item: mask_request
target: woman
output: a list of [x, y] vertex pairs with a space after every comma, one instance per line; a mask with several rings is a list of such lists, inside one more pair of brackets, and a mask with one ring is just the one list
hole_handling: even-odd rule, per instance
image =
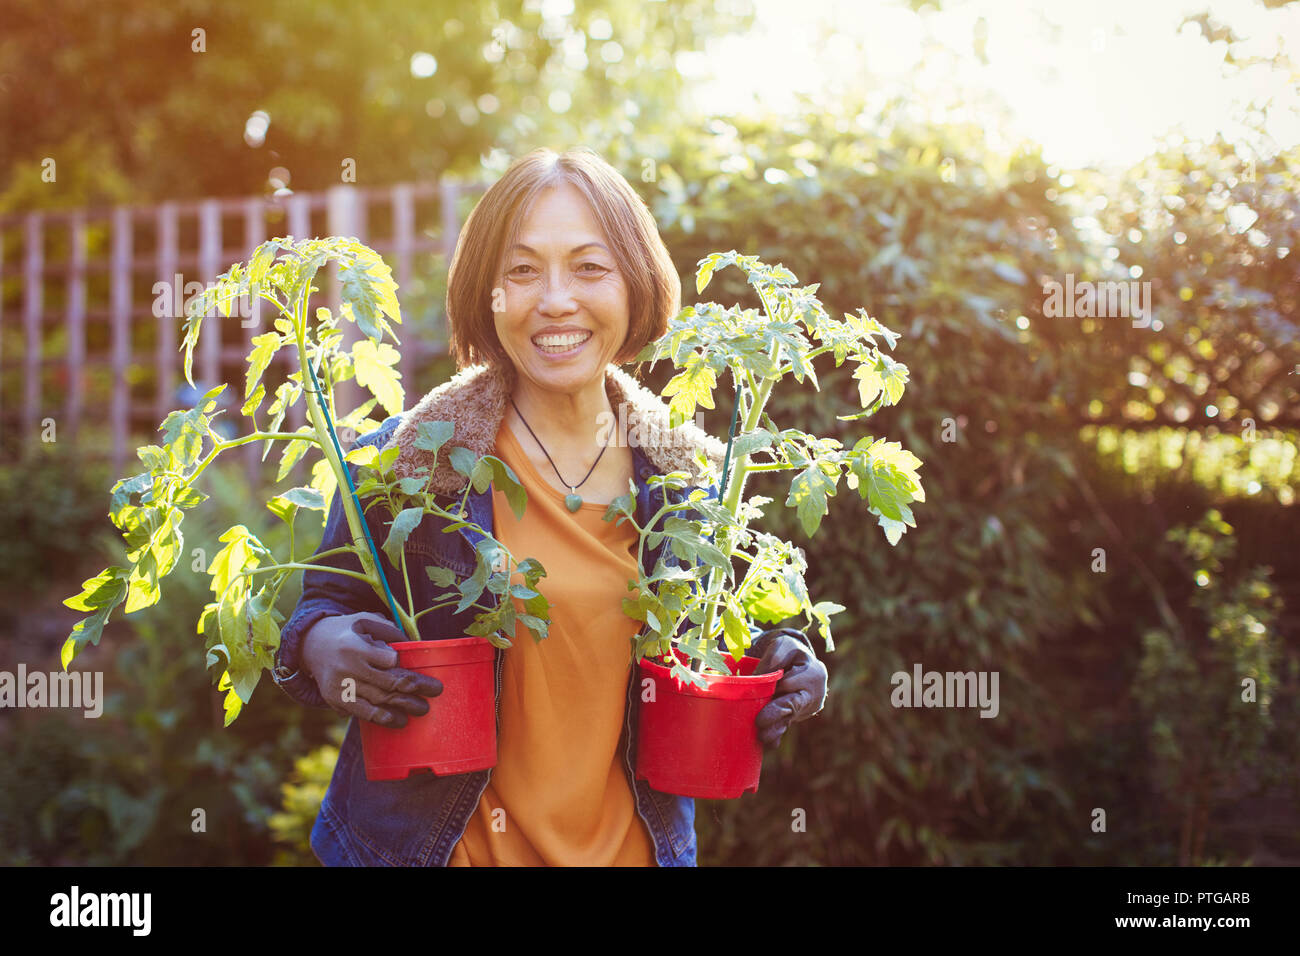
[[[425, 774], [394, 782], [366, 781], [353, 719], [312, 834], [312, 849], [325, 864], [422, 865], [695, 865], [694, 800], [653, 790], [631, 773], [636, 738], [629, 647], [639, 625], [620, 610], [636, 568], [634, 528], [602, 520], [607, 504], [635, 486], [640, 524], [653, 514], [647, 477], [680, 469], [698, 477], [695, 447], [720, 464], [722, 444], [689, 422], [670, 432], [667, 406], [618, 368], [662, 334], [680, 305], [680, 282], [648, 211], [625, 180], [593, 152], [537, 150], [516, 162], [481, 198], [460, 236], [449, 274], [447, 311], [459, 373], [358, 443], [401, 447], [395, 470], [406, 477], [432, 462], [413, 442], [420, 422], [454, 421], [454, 444], [504, 459], [525, 486], [529, 504], [520, 522], [493, 488], [467, 498], [470, 517], [518, 557], [535, 556], [548, 571], [541, 586], [552, 606], [548, 638], [537, 644], [521, 628], [508, 652], [497, 651], [498, 764], [493, 770], [438, 777]], [[395, 666], [398, 654], [385, 643], [404, 639], [370, 588], [352, 578], [309, 570], [298, 607], [283, 629], [275, 679], [294, 699], [392, 727], [426, 711], [441, 682]], [[762, 631], [751, 652], [764, 658], [757, 672], [786, 669], [773, 700], [756, 719], [761, 740], [774, 746], [791, 722], [815, 715], [825, 699], [826, 671], [799, 630]], [[407, 563], [416, 589], [430, 587], [422, 566], [436, 564], [467, 576], [474, 566], [474, 533], [442, 534], [434, 516], [427, 516], [406, 542]], [[461, 636], [468, 621], [447, 608], [421, 617], [422, 638]], [[430, 489], [460, 498], [467, 480], [441, 460], [428, 477]], [[330, 550], [349, 540], [336, 495], [320, 550]], [[632, 446], [607, 425], [623, 419], [639, 438]], [[376, 541], [387, 536], [378, 508], [367, 514]], [[346, 699], [342, 689], [350, 679], [357, 692]], [[384, 572], [400, 580], [384, 557]]]

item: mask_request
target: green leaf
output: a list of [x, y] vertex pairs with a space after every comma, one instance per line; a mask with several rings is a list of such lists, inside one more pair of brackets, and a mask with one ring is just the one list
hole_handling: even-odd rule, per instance
[[[243, 702], [233, 688], [228, 690], [223, 702], [224, 715], [223, 726], [228, 727], [237, 719], [242, 709]], [[229, 680], [229, 676], [227, 671], [226, 677], [227, 683]]]
[[251, 397], [255, 387], [260, 381], [273, 356], [281, 346], [283, 340], [277, 332], [269, 332], [252, 337], [254, 347], [249, 354], [247, 360], [249, 364], [246, 373], [246, 382], [245, 395], [246, 399]]
[[688, 358], [685, 368], [667, 383], [662, 392], [663, 397], [670, 398], [670, 424], [674, 426], [693, 417], [697, 406], [711, 409], [715, 407], [712, 393], [718, 383], [713, 369], [694, 351]]
[[[550, 608], [549, 602], [544, 595], [538, 593], [532, 598], [525, 600], [524, 607], [528, 614], [541, 620], [549, 620]], [[546, 637], [544, 628], [541, 637]]]
[[733, 659], [738, 662], [743, 658], [745, 649], [749, 643], [749, 631], [743, 618], [732, 611], [729, 600], [728, 606], [723, 608], [722, 617], [724, 639]]
[[454, 436], [454, 422], [422, 422], [417, 425], [417, 437], [414, 442], [414, 446], [418, 449], [432, 452], [436, 454], [446, 442]]
[[886, 537], [891, 546], [896, 546], [899, 541], [906, 530], [907, 526], [906, 522], [889, 518], [877, 511], [878, 519], [878, 524], [884, 531]]
[[351, 427], [364, 434], [363, 425], [369, 413], [377, 403], [377, 399], [371, 397], [345, 416], [335, 421], [336, 428]]
[[829, 620], [830, 615], [842, 612], [846, 610], [845, 606], [832, 602], [819, 602], [811, 608], [812, 615], [819, 623], [819, 634], [824, 641], [828, 651], [834, 651], [834, 647]]
[[[283, 481], [294, 467], [315, 443], [307, 440], [293, 440], [288, 442], [282, 455], [276, 478], [276, 483]], [[314, 429], [307, 424], [298, 429], [298, 433], [314, 437]]]
[[127, 508], [136, 508], [131, 499], [150, 490], [153, 482], [152, 476], [148, 472], [128, 478], [119, 479], [111, 489], [110, 508], [109, 515], [115, 526], [124, 531], [127, 518]]
[[249, 275], [250, 287], [263, 285], [272, 262], [281, 248], [277, 240], [269, 240], [258, 246], [250, 260]]
[[173, 502], [177, 507], [184, 508], [193, 508], [204, 501], [208, 500], [210, 496], [197, 490], [191, 486], [187, 486], [182, 488], [176, 489]]
[[401, 414], [404, 406], [404, 392], [400, 382], [400, 374], [394, 367], [400, 359], [400, 354], [390, 345], [384, 342], [378, 345], [367, 339], [356, 342], [352, 350], [352, 355], [357, 383], [370, 390], [391, 416]]
[[456, 445], [449, 450], [448, 458], [454, 470], [468, 479], [471, 475], [478, 457], [470, 450]]
[[[204, 409], [207, 401], [201, 400], [199, 406], [187, 411], [176, 410], [169, 413], [159, 429], [164, 435], [164, 439], [173, 457], [182, 468], [187, 468], [196, 462], [200, 453], [204, 439], [208, 432], [208, 422]], [[213, 389], [218, 392], [224, 388], [224, 382], [219, 389]]]
[[534, 638], [535, 642], [539, 642], [547, 637], [548, 631], [548, 621], [538, 616], [530, 614], [525, 613], [517, 615], [517, 620], [524, 625], [530, 632]]
[[265, 397], [265, 390], [263, 382], [259, 382], [251, 396], [245, 401], [241, 408], [241, 414], [247, 417], [254, 418]]
[[872, 352], [876, 361], [865, 361], [854, 369], [852, 377], [859, 382], [860, 405], [864, 408], [870, 407], [883, 392], [883, 403], [894, 406], [899, 402], [909, 379], [909, 371], [906, 365], [877, 352]]
[[294, 518], [298, 509], [297, 505], [290, 502], [282, 496], [278, 495], [269, 500], [265, 506], [275, 515], [286, 523], [292, 526]]
[[247, 703], [260, 679], [263, 667], [257, 643], [258, 632], [250, 618], [248, 592], [242, 587], [233, 587], [222, 593], [218, 615], [221, 640], [227, 650], [229, 661], [227, 671], [231, 687], [242, 702]]
[[64, 670], [86, 644], [98, 644], [106, 621], [113, 608], [122, 602], [127, 597], [129, 570], [118, 566], [111, 566], [96, 576], [83, 582], [81, 593], [65, 600], [64, 605], [72, 609], [92, 612], [90, 616], [79, 621], [66, 639], [61, 652], [61, 663]]
[[334, 472], [328, 461], [323, 457], [313, 463], [310, 485], [320, 491], [328, 505], [336, 489], [336, 481]]
[[193, 388], [194, 384], [192, 372], [193, 351], [199, 340], [202, 321], [210, 306], [210, 289], [192, 297], [186, 305], [186, 317], [182, 347], [184, 351], [183, 369], [187, 383]]
[[[295, 404], [302, 393], [300, 374], [296, 372], [291, 374], [289, 379], [277, 386], [275, 399], [268, 409], [268, 413], [271, 418], [266, 430], [273, 432], [278, 430], [284, 419], [287, 409]], [[272, 440], [266, 440], [261, 461], [265, 460], [272, 446]]]
[[697, 294], [701, 294], [710, 282], [711, 277], [716, 265], [716, 261], [713, 257], [709, 257], [700, 265], [697, 271], [696, 284]]
[[141, 509], [141, 522], [128, 534], [129, 558], [136, 563], [129, 574], [125, 613], [129, 614], [157, 603], [160, 597], [158, 581], [173, 570], [183, 542], [179, 527], [184, 514], [178, 509], [167, 505], [165, 511], [161, 508]]
[[827, 498], [835, 495], [836, 482], [826, 475], [820, 463], [814, 462], [793, 479], [785, 504], [796, 508], [797, 515], [806, 534], [811, 538], [815, 535], [823, 516], [827, 514]]
[[757, 430], [736, 436], [732, 444], [732, 450], [733, 462], [747, 455], [752, 455], [758, 451], [770, 447], [776, 440], [778, 436], [774, 433], [765, 429], [757, 429]]
[[167, 450], [155, 445], [144, 445], [137, 448], [137, 456], [149, 471], [156, 474], [172, 470], [173, 459]]
[[358, 257], [355, 262], [340, 266], [339, 277], [342, 281], [341, 297], [349, 307], [344, 313], [350, 312], [366, 337], [377, 342], [382, 338], [382, 314], [400, 322], [398, 303], [395, 293], [396, 284], [391, 277], [391, 271], [379, 256], [358, 244], [353, 251]]
[[493, 471], [491, 464], [486, 459], [479, 459], [471, 470], [470, 482], [477, 494], [482, 494], [491, 486]]
[[363, 467], [376, 467], [380, 454], [380, 449], [372, 445], [362, 445], [354, 448], [345, 454], [344, 461]]
[[291, 488], [280, 497], [300, 507], [315, 510], [325, 511], [327, 506], [324, 496], [318, 489], [308, 486]]
[[485, 456], [483, 461], [489, 464], [492, 474], [493, 490], [504, 494], [508, 504], [517, 520], [522, 520], [526, 506], [527, 494], [522, 484], [514, 472], [505, 462], [494, 456]]
[[412, 496], [421, 493], [425, 486], [427, 478], [421, 477], [409, 477], [400, 480], [398, 483], [398, 489], [403, 495]]
[[691, 668], [675, 662], [670, 669], [670, 677], [685, 684], [696, 686], [702, 690], [707, 689], [708, 682], [703, 674], [692, 670]]
[[[912, 501], [925, 501], [924, 493], [917, 470], [921, 463], [915, 456], [903, 449], [899, 443], [877, 439], [864, 447], [864, 438], [854, 448], [849, 460], [850, 473], [857, 479], [859, 496], [869, 500], [871, 506], [876, 512], [891, 520], [915, 527], [915, 523], [909, 506]], [[889, 537], [890, 526], [882, 525]]]
[[256, 558], [250, 545], [251, 534], [243, 524], [231, 527], [218, 540], [227, 544], [215, 557], [209, 567], [211, 578], [211, 590], [219, 597], [226, 593], [244, 570], [256, 565]]
[[394, 519], [391, 524], [389, 533], [383, 545], [383, 549], [394, 567], [400, 569], [401, 565], [401, 553], [409, 534], [419, 525], [424, 513], [423, 509], [417, 507], [402, 510]]
[[487, 542], [480, 542], [480, 548], [478, 552], [476, 567], [472, 575], [459, 584], [458, 589], [462, 596], [460, 602], [456, 605], [455, 613], [459, 614], [467, 609], [478, 599], [485, 587], [490, 573], [490, 565], [488, 559], [484, 556], [481, 546]]
[[633, 506], [633, 499], [631, 494], [624, 494], [610, 502], [603, 517], [604, 521], [613, 521], [617, 518], [620, 525], [623, 519], [618, 516], [634, 517]]
[[535, 589], [538, 581], [547, 575], [542, 565], [535, 558], [526, 558], [516, 564], [516, 572], [524, 577], [525, 582], [528, 587]]
[[456, 581], [456, 574], [448, 568], [434, 565], [426, 565], [425, 569], [428, 576], [433, 583], [440, 588], [448, 588], [454, 585]]
[[746, 595], [743, 601], [743, 607], [752, 619], [763, 623], [776, 624], [793, 616], [800, 610], [801, 604], [780, 579], [769, 582], [761, 582]]

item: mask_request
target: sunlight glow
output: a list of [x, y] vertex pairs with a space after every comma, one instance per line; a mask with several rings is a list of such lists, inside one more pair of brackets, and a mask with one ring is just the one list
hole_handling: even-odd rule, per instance
[[[943, 10], [914, 13], [900, 2], [849, 0], [755, 0], [756, 22], [751, 33], [716, 39], [706, 54], [680, 58], [679, 69], [707, 76], [697, 103], [726, 114], [761, 109], [793, 113], [801, 94], [832, 110], [847, 92], [860, 91], [873, 104], [892, 91], [901, 91], [924, 117], [939, 122], [971, 122], [984, 128], [994, 148], [1028, 140], [1042, 144], [1045, 159], [1071, 168], [1128, 164], [1147, 154], [1169, 136], [1205, 141], [1220, 133], [1231, 141], [1247, 142], [1263, 156], [1300, 142], [1300, 91], [1284, 71], [1262, 63], [1224, 71], [1225, 42], [1208, 43], [1194, 23], [1178, 27], [1183, 17], [1210, 10], [1213, 21], [1229, 25], [1241, 39], [1238, 55], [1268, 57], [1282, 50], [1297, 59], [1294, 38], [1300, 38], [1300, 3], [1270, 10], [1255, 0], [1098, 0], [1083, 5], [1069, 0], [946, 0]], [[1241, 121], [1247, 104], [1270, 101], [1266, 137], [1258, 137]]]

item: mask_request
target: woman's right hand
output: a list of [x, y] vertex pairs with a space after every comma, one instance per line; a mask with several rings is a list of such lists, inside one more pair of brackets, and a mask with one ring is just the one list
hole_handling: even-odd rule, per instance
[[334, 710], [388, 727], [404, 727], [409, 715], [420, 716], [428, 712], [429, 705], [425, 698], [439, 695], [443, 689], [442, 682], [428, 675], [397, 667], [398, 653], [386, 642], [407, 640], [406, 635], [386, 618], [369, 611], [355, 614], [328, 616], [317, 622], [304, 636], [301, 651], [303, 665], [315, 681], [324, 700]]

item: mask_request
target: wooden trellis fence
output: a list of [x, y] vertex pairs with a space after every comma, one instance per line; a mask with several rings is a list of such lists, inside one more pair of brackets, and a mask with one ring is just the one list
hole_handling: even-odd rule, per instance
[[[375, 187], [337, 186], [322, 192], [266, 197], [165, 202], [158, 205], [31, 213], [0, 218], [0, 456], [12, 460], [39, 441], [77, 442], [78, 452], [111, 456], [115, 474], [121, 474], [136, 445], [154, 441], [157, 427], [172, 409], [192, 407], [198, 395], [185, 396], [180, 345], [183, 336], [185, 285], [207, 284], [269, 237], [351, 235], [380, 252], [393, 269], [403, 310], [401, 373], [408, 392], [422, 363], [447, 349], [441, 292], [464, 213], [463, 206], [482, 190], [482, 185], [445, 181]], [[206, 322], [194, 362], [195, 381], [202, 391], [225, 380], [231, 410], [223, 417], [247, 433], [249, 421], [241, 416], [243, 366], [253, 336], [270, 328], [269, 305], [255, 300], [243, 318]], [[320, 274], [329, 304], [337, 307], [339, 289], [330, 269]], [[281, 355], [268, 372], [268, 396], [276, 376], [288, 373], [288, 358]], [[304, 422], [300, 404], [285, 422], [294, 429]], [[249, 466], [254, 469], [261, 443], [247, 446]]]

